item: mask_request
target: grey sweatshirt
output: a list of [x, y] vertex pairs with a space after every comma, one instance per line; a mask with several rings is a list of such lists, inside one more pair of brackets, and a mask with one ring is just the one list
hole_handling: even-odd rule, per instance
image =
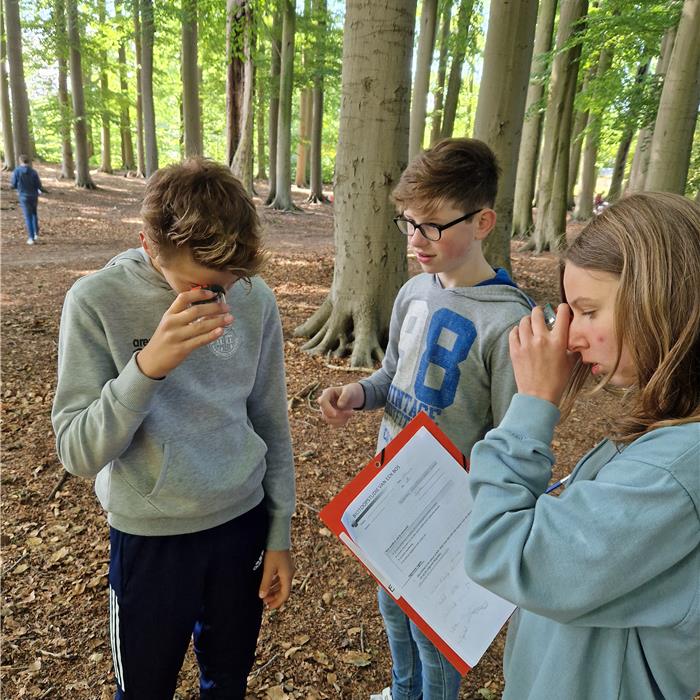
[[52, 416], [59, 458], [69, 472], [83, 477], [96, 477], [95, 490], [113, 528], [139, 535], [168, 535], [199, 531], [220, 525], [250, 510], [264, 499], [269, 513], [268, 550], [282, 550], [290, 547], [290, 522], [295, 503], [293, 460], [287, 413], [282, 331], [274, 294], [260, 278], [252, 278], [252, 289], [237, 281], [226, 295], [234, 321], [218, 340], [193, 352], [161, 381], [148, 378], [139, 369], [133, 355], [145, 345], [176, 296], [160, 273], [153, 268], [142, 249], [131, 249], [111, 260], [104, 269], [77, 281], [66, 295], [59, 334], [58, 381]]
[[529, 298], [515, 286], [504, 270], [498, 270], [495, 278], [473, 287], [443, 288], [437, 276], [423, 273], [412, 278], [400, 290], [393, 307], [389, 341], [382, 367], [368, 378], [360, 381], [365, 393], [365, 409], [385, 406], [378, 442], [379, 451], [420, 411], [424, 411], [440, 426], [463, 453], [468, 456], [474, 443], [502, 419], [516, 389], [509, 353], [508, 333], [532, 307]]

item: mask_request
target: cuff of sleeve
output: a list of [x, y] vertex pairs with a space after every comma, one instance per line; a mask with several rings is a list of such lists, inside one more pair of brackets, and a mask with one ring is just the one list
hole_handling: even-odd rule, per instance
[[513, 397], [509, 407], [499, 427], [517, 436], [535, 439], [549, 445], [553, 438], [554, 430], [560, 420], [560, 410], [549, 401], [525, 394], [517, 393]]
[[364, 403], [360, 410], [371, 410], [377, 407], [378, 403], [377, 401], [375, 388], [368, 380], [359, 380], [358, 382], [361, 386], [363, 390], [365, 399]]
[[291, 516], [287, 515], [281, 516], [270, 514], [266, 549], [272, 551], [282, 551], [291, 549], [291, 538], [290, 534], [291, 526]]
[[116, 399], [124, 406], [130, 410], [139, 413], [144, 413], [148, 411], [152, 398], [162, 384], [162, 380], [153, 379], [143, 374], [136, 364], [135, 353], [112, 384], [112, 391]]

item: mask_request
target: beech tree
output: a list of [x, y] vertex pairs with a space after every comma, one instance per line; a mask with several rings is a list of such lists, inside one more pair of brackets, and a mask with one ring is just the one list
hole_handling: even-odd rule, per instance
[[538, 252], [549, 249], [556, 250], [561, 246], [565, 235], [566, 217], [566, 191], [568, 175], [571, 123], [581, 50], [580, 35], [582, 31], [582, 20], [587, 11], [587, 0], [562, 0], [556, 42], [556, 53], [553, 63], [549, 99], [545, 115], [543, 146], [538, 179], [537, 218], [531, 246]]
[[442, 12], [439, 45], [439, 52], [437, 74], [433, 92], [434, 107], [431, 118], [431, 131], [430, 140], [431, 146], [440, 139], [443, 111], [444, 93], [448, 54], [450, 39], [451, 14], [452, 8], [451, 0], [444, 0]]
[[14, 139], [14, 150], [17, 157], [24, 154], [32, 158], [33, 154], [32, 142], [30, 132], [30, 121], [29, 103], [25, 79], [22, 46], [19, 0], [4, 0], [7, 56], [9, 68], [9, 81], [11, 97], [12, 123], [12, 132]]
[[80, 30], [77, 4], [77, 0], [66, 0], [67, 30], [69, 43], [70, 75], [73, 110], [73, 122], [74, 126], [76, 166], [75, 179], [76, 186], [88, 189], [94, 189], [95, 185], [90, 175], [87, 127], [87, 119], [84, 97]]
[[4, 5], [4, 0], [0, 0], [0, 125], [2, 126], [3, 140], [3, 170], [13, 170], [16, 166], [16, 158], [14, 149], [11, 108], [8, 79], [5, 62], [7, 57], [5, 38]]
[[153, 11], [153, 0], [138, 0], [140, 8], [141, 34], [141, 78], [140, 82], [143, 120], [143, 132], [145, 159], [145, 176], [150, 177], [158, 168], [158, 150], [156, 134], [154, 97], [153, 92], [153, 54], [155, 30]]
[[120, 144], [122, 167], [125, 171], [132, 171], [136, 169], [131, 126], [130, 109], [128, 87], [126, 53], [126, 38], [124, 32], [121, 10], [122, 4], [121, 0], [115, 0], [115, 14], [120, 34], [118, 46], [118, 69], [120, 90], [119, 101], [119, 118]]
[[328, 296], [313, 316], [295, 330], [295, 334], [311, 338], [303, 348], [314, 353], [334, 352], [338, 356], [351, 352], [351, 366], [367, 366], [382, 358], [394, 296], [406, 278], [406, 239], [395, 230], [390, 194], [407, 162], [411, 61], [416, 4], [415, 0], [388, 0], [380, 4], [371, 0], [347, 0], [344, 30], [341, 109], [339, 127], [339, 145], [336, 162], [334, 210], [335, 264], [333, 282]]
[[311, 131], [310, 166], [310, 193], [307, 201], [313, 203], [320, 203], [329, 201], [323, 193], [322, 164], [321, 158], [322, 144], [322, 134], [324, 107], [325, 38], [327, 5], [325, 0], [313, 0], [314, 19], [317, 25], [313, 66], [312, 110]]
[[282, 11], [283, 15], [281, 49], [281, 66], [277, 131], [276, 164], [276, 177], [275, 196], [270, 205], [273, 209], [292, 211], [296, 209], [291, 196], [291, 134], [294, 50], [296, 15], [295, 8], [291, 0], [282, 0]]
[[[101, 104], [100, 114], [101, 128], [101, 164], [99, 170], [103, 172], [112, 173], [113, 171], [111, 160], [111, 135], [109, 103], [110, 99], [108, 68], [108, 60], [106, 48], [102, 48], [99, 53], [100, 90]], [[99, 0], [98, 9], [98, 14], [101, 28], [106, 26], [106, 11], [105, 0]]]
[[520, 144], [537, 14], [537, 0], [522, 0], [515, 4], [509, 0], [492, 0], [484, 56], [484, 64], [475, 121], [474, 136], [490, 145], [502, 169], [495, 206], [497, 217], [496, 226], [484, 243], [484, 254], [492, 266], [510, 268], [510, 243], [517, 164]]
[[54, 23], [56, 39], [56, 47], [58, 74], [58, 86], [57, 95], [60, 115], [60, 127], [62, 150], [61, 170], [60, 179], [75, 179], [75, 173], [71, 137], [71, 111], [67, 86], [68, 76], [67, 62], [68, 58], [68, 46], [64, 0], [55, 0], [54, 7]]
[[141, 37], [141, 15], [140, 0], [133, 0], [134, 43], [135, 63], [136, 105], [137, 127], [136, 131], [137, 139], [137, 174], [143, 178], [146, 172], [145, 157], [144, 128], [142, 90], [142, 72], [141, 68], [142, 62]]
[[543, 113], [543, 108], [539, 106], [545, 93], [546, 73], [549, 64], [547, 56], [551, 48], [554, 22], [556, 12], [557, 0], [541, 0], [538, 13], [530, 72], [530, 81], [526, 98], [526, 113], [519, 152], [514, 197], [512, 235], [529, 235], [533, 227], [532, 209], [534, 197], [538, 154], [540, 148]]
[[226, 165], [231, 166], [240, 137], [244, 74], [244, 59], [243, 61], [245, 10], [246, 0], [227, 0], [226, 11], [226, 155]]
[[265, 204], [269, 205], [274, 201], [276, 192], [277, 164], [277, 140], [280, 98], [281, 49], [282, 15], [276, 3], [273, 12], [273, 17], [270, 41], [271, 62], [270, 73], [270, 91], [268, 121], [269, 167], [269, 191]]
[[673, 192], [684, 195], [700, 95], [700, 9], [700, 2], [696, 0], [685, 0], [660, 100], [651, 144], [649, 165], [645, 186], [646, 190]]
[[181, 66], [182, 88], [182, 102], [184, 133], [184, 152], [186, 157], [202, 155], [203, 151], [200, 113], [199, 94], [197, 5], [197, 0], [182, 0], [181, 11]]
[[424, 136], [427, 107], [427, 99], [435, 39], [438, 0], [423, 0], [420, 21], [419, 40], [416, 59], [416, 67], [412, 93], [409, 132], [409, 163], [422, 148]]

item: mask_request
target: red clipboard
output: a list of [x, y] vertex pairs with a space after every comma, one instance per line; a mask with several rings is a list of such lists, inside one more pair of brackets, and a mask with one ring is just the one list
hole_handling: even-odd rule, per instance
[[[468, 460], [437, 425], [425, 412], [419, 412], [380, 453], [375, 456], [360, 472], [357, 476], [344, 487], [320, 512], [320, 519], [335, 533], [379, 584], [383, 586], [382, 582], [367, 563], [350, 547], [341, 539], [341, 534], [351, 539], [341, 520], [344, 513], [350, 504], [378, 473], [421, 428], [425, 428], [454, 458], [468, 473], [469, 469]], [[392, 595], [397, 603], [408, 616], [445, 656], [461, 675], [466, 675], [471, 668], [402, 597], [397, 599]]]

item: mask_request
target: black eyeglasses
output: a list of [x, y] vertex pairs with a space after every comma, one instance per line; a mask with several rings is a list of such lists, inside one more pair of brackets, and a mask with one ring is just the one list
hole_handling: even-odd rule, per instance
[[466, 214], [452, 221], [442, 225], [433, 223], [417, 223], [403, 216], [396, 216], [393, 220], [400, 232], [404, 235], [410, 237], [418, 230], [425, 239], [432, 241], [436, 241], [440, 240], [443, 231], [472, 217], [483, 209], [483, 207]]

